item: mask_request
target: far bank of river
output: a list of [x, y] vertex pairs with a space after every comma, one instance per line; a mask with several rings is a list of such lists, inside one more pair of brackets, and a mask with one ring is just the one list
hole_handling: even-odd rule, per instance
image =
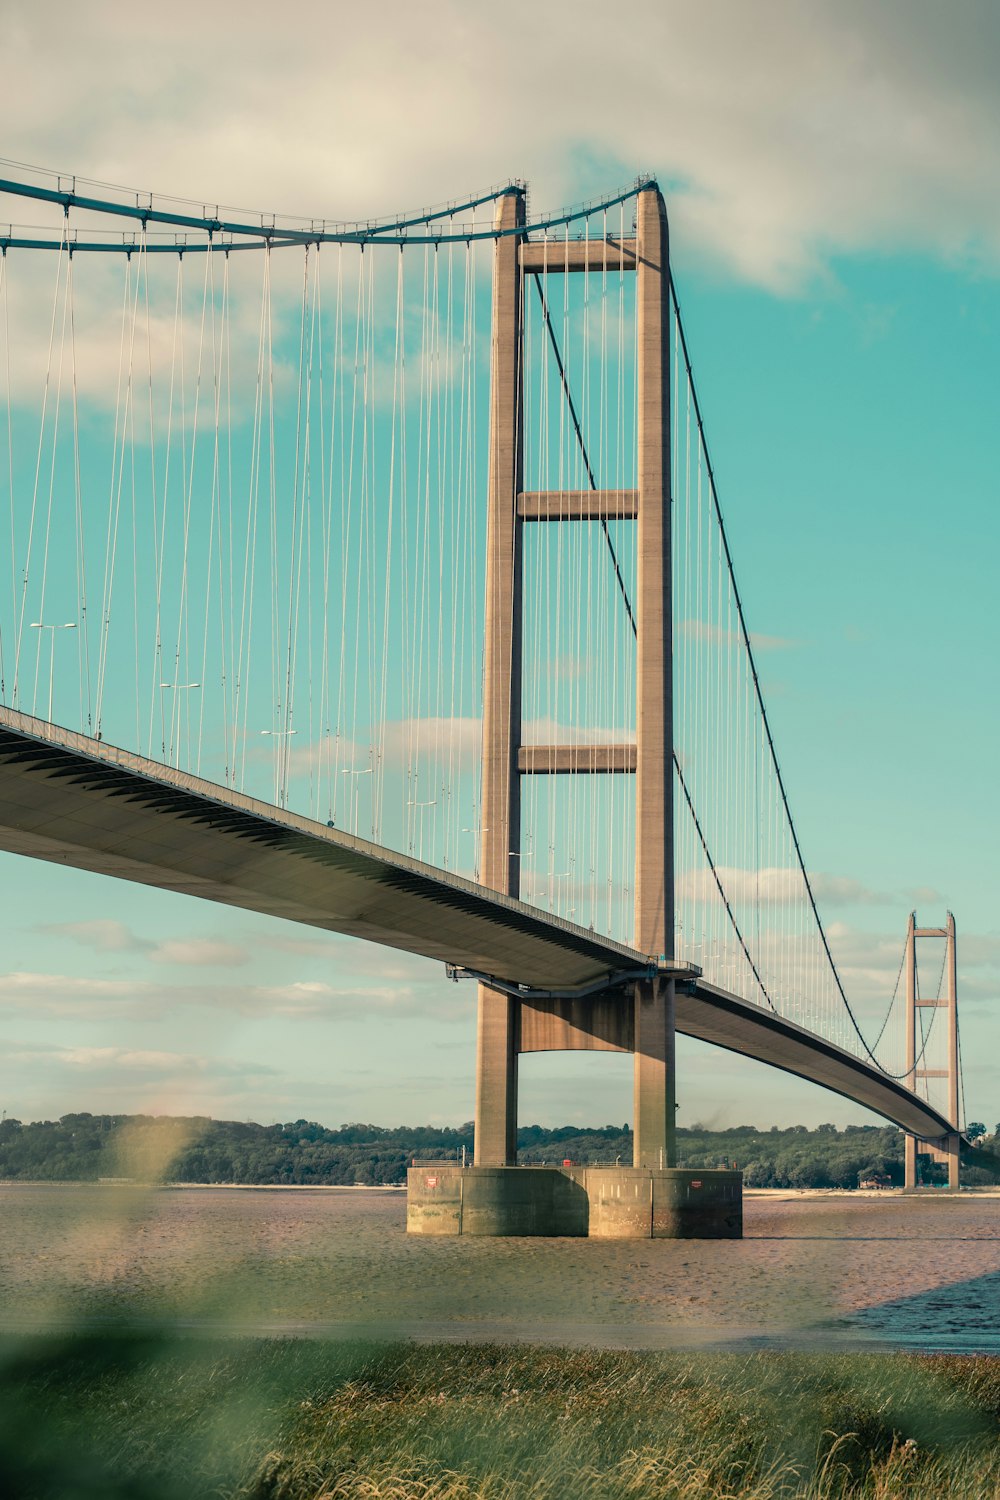
[[405, 1195], [398, 1189], [173, 1187], [167, 1190], [109, 1183], [92, 1185], [1, 1184], [0, 1328], [76, 1327], [132, 1320], [245, 1333], [352, 1335], [465, 1340], [510, 1339], [617, 1347], [882, 1347], [1000, 1353], [1000, 1192], [914, 1197], [894, 1193], [755, 1191], [746, 1193], [744, 1241], [432, 1240], [405, 1236]]

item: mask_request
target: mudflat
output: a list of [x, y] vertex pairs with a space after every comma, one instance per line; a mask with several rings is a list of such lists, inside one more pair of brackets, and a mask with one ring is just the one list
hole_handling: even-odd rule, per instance
[[405, 1235], [405, 1194], [394, 1190], [163, 1188], [99, 1185], [0, 1184], [0, 1328], [11, 1330], [137, 1322], [246, 1333], [554, 1343], [626, 1348], [879, 1347], [1000, 1353], [1000, 1194], [910, 1197], [899, 1194], [795, 1193], [747, 1194], [743, 1241], [636, 1241], [422, 1238]]

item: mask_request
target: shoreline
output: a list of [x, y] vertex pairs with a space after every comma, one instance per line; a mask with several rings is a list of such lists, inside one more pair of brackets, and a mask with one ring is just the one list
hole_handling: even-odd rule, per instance
[[[406, 1194], [406, 1183], [362, 1184], [192, 1182], [170, 1182], [125, 1178], [69, 1179], [21, 1178], [0, 1178], [0, 1189], [25, 1188], [68, 1188], [94, 1190], [107, 1190], [125, 1188], [162, 1192], [191, 1191], [329, 1193], [383, 1193]], [[828, 1199], [844, 1202], [870, 1200], [889, 1202], [944, 1201], [974, 1198], [1000, 1198], [1000, 1185], [992, 1186], [962, 1186], [957, 1193], [944, 1187], [931, 1187], [909, 1192], [900, 1187], [880, 1189], [860, 1189], [829, 1187], [805, 1188], [743, 1188], [743, 1200], [784, 1201], [794, 1202]]]

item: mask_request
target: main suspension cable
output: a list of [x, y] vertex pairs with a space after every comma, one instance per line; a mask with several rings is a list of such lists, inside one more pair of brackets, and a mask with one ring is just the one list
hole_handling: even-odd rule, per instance
[[806, 868], [778, 760], [755, 661], [722, 514], [701, 411], [674, 281], [671, 275], [670, 288], [678, 333], [709, 482], [710, 492], [726, 560], [740, 629], [746, 651], [766, 739], [792, 841], [810, 905], [829, 966], [839, 994], [853, 1028], [870, 1060], [886, 1077], [901, 1078], [907, 1075], [891, 1073], [878, 1062], [863, 1033], [848, 999], [835, 964]]
[[[777, 1009], [772, 1000], [748, 949], [710, 850], [676, 754], [672, 752], [673, 764], [703, 850], [735, 934], [756, 981], [770, 1008], [777, 1013]], [[596, 492], [597, 485], [566, 373], [563, 360], [538, 273], [533, 273], [544, 318], [574, 434], [581, 453], [591, 490]], [[634, 613], [607, 525], [603, 516], [601, 522], [618, 585], [627, 613], [633, 636], [637, 639], [637, 628]]]

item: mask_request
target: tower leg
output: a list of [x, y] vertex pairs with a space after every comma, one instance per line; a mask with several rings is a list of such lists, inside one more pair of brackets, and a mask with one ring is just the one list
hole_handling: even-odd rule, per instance
[[[949, 1025], [948, 1034], [948, 1110], [952, 1124], [957, 1127], [961, 1124], [959, 1103], [960, 1087], [959, 1041], [957, 1005], [956, 927], [953, 914], [948, 912], [946, 923], [947, 1000]], [[948, 1156], [949, 1189], [958, 1191], [960, 1184], [960, 1135], [956, 1132], [947, 1138], [946, 1148]]]
[[[520, 806], [518, 755], [521, 732], [522, 624], [521, 524], [517, 515], [517, 496], [522, 487], [523, 436], [522, 421], [520, 236], [513, 232], [524, 224], [524, 193], [511, 191], [498, 200], [497, 229], [505, 231], [494, 247], [494, 269], [483, 692], [483, 738], [480, 875], [483, 886], [515, 897], [519, 894]], [[475, 1134], [476, 1166], [504, 1166], [516, 1163], [517, 1076], [519, 1001], [481, 984], [479, 993]]]
[[[906, 975], [905, 1044], [906, 1087], [916, 1093], [916, 982], [917, 984], [915, 945], [916, 919], [915, 913], [911, 912], [908, 922], [904, 960]], [[907, 1132], [904, 1141], [904, 1188], [910, 1191], [917, 1187], [917, 1139]]]
[[676, 1164], [675, 1124], [675, 982], [671, 978], [638, 982], [635, 988], [634, 1127], [634, 1166], [654, 1169], [672, 1167]]
[[479, 985], [478, 1014], [475, 1125], [475, 1165], [480, 1166], [503, 1166], [516, 1164], [517, 1092], [517, 1070], [518, 1060], [517, 1029], [519, 1002], [505, 993]]

